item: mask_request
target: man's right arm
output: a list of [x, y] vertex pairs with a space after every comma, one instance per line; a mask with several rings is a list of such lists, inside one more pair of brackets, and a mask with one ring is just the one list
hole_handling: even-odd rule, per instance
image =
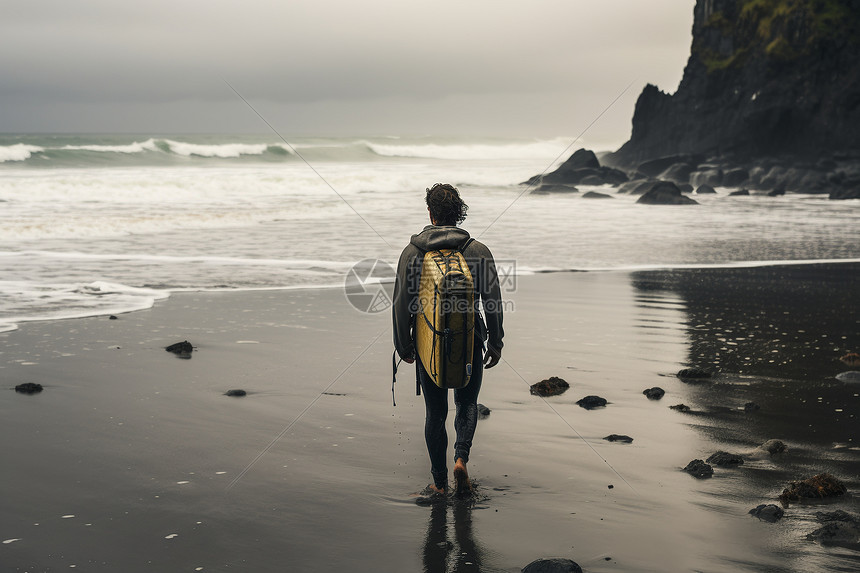
[[413, 318], [410, 306], [412, 298], [415, 294], [410, 287], [413, 281], [411, 260], [417, 255], [417, 249], [409, 244], [402, 253], [399, 260], [395, 282], [392, 307], [393, 335], [395, 348], [400, 357], [404, 360], [411, 363], [414, 359], [415, 349], [411, 331]]

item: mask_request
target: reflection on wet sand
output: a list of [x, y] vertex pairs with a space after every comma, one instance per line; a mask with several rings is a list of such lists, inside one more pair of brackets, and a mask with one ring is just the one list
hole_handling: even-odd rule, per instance
[[[472, 513], [473, 500], [455, 499], [451, 500], [439, 499], [430, 506], [430, 516], [423, 551], [424, 573], [458, 573], [483, 571], [483, 551], [474, 539]], [[449, 509], [453, 519], [453, 536], [450, 536]]]
[[[630, 276], [643, 318], [657, 308], [682, 310], [688, 343], [687, 365], [713, 373], [711, 378], [681, 380], [691, 412], [684, 413], [690, 426], [705, 435], [714, 448], [739, 452], [747, 463], [717, 469], [714, 477], [726, 480], [710, 492], [714, 499], [700, 501], [701, 506], [718, 511], [732, 511], [731, 506], [759, 498], [761, 503], [772, 503], [789, 481], [829, 472], [839, 477], [851, 492], [860, 490], [860, 436], [858, 386], [844, 383], [844, 372], [853, 368], [840, 358], [860, 349], [860, 322], [855, 307], [860, 289], [860, 267], [856, 263], [735, 269], [695, 269], [634, 273]], [[820, 504], [805, 502], [786, 509], [787, 520], [782, 526], [792, 532], [778, 541], [784, 553], [803, 566], [800, 570], [848, 570], [860, 564], [857, 552], [840, 552], [807, 542], [797, 542], [819, 526], [816, 516]], [[860, 503], [855, 495], [834, 498], [832, 506], [857, 515]], [[758, 446], [775, 437], [789, 444], [786, 453], [770, 454]], [[639, 327], [660, 328], [660, 318], [640, 321]], [[759, 566], [743, 564], [755, 570]]]

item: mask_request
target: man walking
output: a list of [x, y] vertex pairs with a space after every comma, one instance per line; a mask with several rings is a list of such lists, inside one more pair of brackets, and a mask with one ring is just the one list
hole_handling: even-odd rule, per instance
[[[456, 492], [461, 493], [471, 490], [467, 465], [478, 418], [477, 399], [481, 387], [484, 367], [491, 368], [499, 362], [503, 345], [503, 311], [498, 275], [491, 252], [484, 244], [472, 239], [467, 231], [457, 227], [465, 218], [468, 207], [455, 187], [448, 184], [437, 184], [426, 190], [426, 201], [431, 224], [415, 235], [400, 256], [394, 290], [393, 313], [394, 345], [399, 356], [408, 363], [416, 362], [419, 385], [425, 401], [425, 438], [431, 463], [433, 483], [430, 487], [434, 492], [447, 493], [447, 434], [448, 390], [436, 385], [421, 360], [416, 361], [415, 326], [416, 316], [422, 312], [417, 301], [424, 254], [448, 248], [460, 251], [465, 259], [473, 279], [475, 302], [480, 297], [485, 316], [476, 313], [474, 333], [475, 339], [470, 381], [465, 387], [454, 390], [455, 414], [454, 476]], [[482, 353], [486, 342], [486, 354]]]

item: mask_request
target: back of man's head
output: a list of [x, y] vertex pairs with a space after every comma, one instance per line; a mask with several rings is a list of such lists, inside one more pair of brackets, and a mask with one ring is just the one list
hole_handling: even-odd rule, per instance
[[460, 197], [458, 190], [450, 184], [437, 183], [426, 190], [426, 202], [432, 219], [436, 225], [443, 226], [455, 226], [465, 220], [468, 206]]

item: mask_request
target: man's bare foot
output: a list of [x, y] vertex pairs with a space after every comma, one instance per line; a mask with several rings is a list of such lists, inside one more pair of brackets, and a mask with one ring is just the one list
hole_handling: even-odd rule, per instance
[[472, 490], [466, 465], [462, 458], [458, 458], [456, 461], [454, 471], [453, 473], [455, 482], [455, 490], [457, 494], [470, 493]]
[[427, 490], [432, 494], [438, 494], [445, 495], [446, 491], [444, 487], [440, 488], [433, 484], [429, 484]]

